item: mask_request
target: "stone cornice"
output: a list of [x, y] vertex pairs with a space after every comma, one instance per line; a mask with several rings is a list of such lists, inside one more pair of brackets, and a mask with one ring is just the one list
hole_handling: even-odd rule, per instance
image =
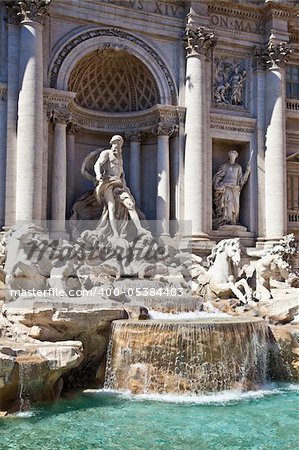
[[238, 132], [245, 133], [254, 133], [256, 128], [256, 119], [247, 118], [247, 119], [242, 118], [238, 118], [234, 116], [224, 115], [220, 115], [212, 113], [210, 115], [210, 129]]
[[218, 1], [211, 0], [208, 7], [209, 13], [211, 13], [227, 15], [249, 20], [259, 20], [266, 17], [266, 16], [277, 17], [285, 19], [296, 16], [299, 11], [299, 9], [295, 2], [292, 4], [288, 3], [279, 3], [270, 1], [266, 3], [262, 2], [259, 4], [255, 4], [247, 1], [241, 2], [218, 0]]
[[262, 16], [261, 12], [257, 8], [250, 5], [238, 4], [231, 2], [232, 3], [218, 1], [216, 2], [212, 0], [209, 4], [208, 9], [209, 13], [220, 14], [227, 15], [244, 19], [251, 20], [260, 20]]
[[81, 107], [76, 103], [73, 100], [69, 105], [68, 109], [71, 115], [71, 120], [82, 128], [90, 130], [108, 132], [113, 132], [118, 133], [123, 132], [132, 133], [142, 131], [151, 131], [154, 126], [161, 122], [172, 125], [180, 123], [180, 118], [185, 113], [185, 108], [174, 106], [157, 105], [152, 108], [138, 112], [125, 113], [120, 116], [119, 114], [95, 112], [96, 111], [87, 110]]
[[48, 8], [52, 0], [5, 0], [5, 4], [8, 9], [9, 21], [13, 23], [20, 22], [36, 22], [44, 24], [48, 13]]

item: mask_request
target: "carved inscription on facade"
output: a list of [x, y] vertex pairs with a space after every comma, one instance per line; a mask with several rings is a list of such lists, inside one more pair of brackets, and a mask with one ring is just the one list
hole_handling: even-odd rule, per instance
[[112, 4], [134, 9], [141, 12], [146, 12], [168, 16], [173, 17], [179, 18], [183, 18], [185, 9], [184, 2], [180, 1], [166, 2], [162, 1], [142, 0], [102, 0], [103, 3]]
[[214, 27], [231, 30], [237, 32], [244, 32], [254, 34], [261, 34], [264, 32], [262, 23], [257, 21], [245, 20], [238, 18], [231, 17], [227, 16], [223, 16], [216, 14], [210, 15], [210, 26]]

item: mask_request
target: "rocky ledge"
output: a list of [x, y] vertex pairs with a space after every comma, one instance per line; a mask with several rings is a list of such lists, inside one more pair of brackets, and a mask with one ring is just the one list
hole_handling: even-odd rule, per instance
[[29, 402], [41, 400], [51, 400], [59, 396], [62, 388], [92, 387], [101, 385], [104, 380], [105, 360], [112, 320], [146, 317], [147, 309], [136, 306], [129, 306], [125, 309], [119, 302], [95, 302], [79, 299], [60, 298], [56, 300], [43, 299], [38, 301], [20, 299], [16, 301], [3, 304], [0, 319], [1, 336], [0, 341], [0, 410], [13, 410], [20, 407], [20, 402]]
[[31, 401], [54, 400], [59, 396], [63, 386], [63, 375], [80, 364], [83, 359], [83, 352], [82, 343], [77, 341], [51, 342], [23, 343], [0, 339], [0, 411], [11, 411], [25, 409]]

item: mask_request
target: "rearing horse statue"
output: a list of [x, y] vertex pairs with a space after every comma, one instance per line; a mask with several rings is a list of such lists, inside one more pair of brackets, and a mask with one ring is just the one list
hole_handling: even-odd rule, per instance
[[239, 238], [221, 240], [213, 249], [211, 254], [207, 259], [210, 266], [207, 272], [208, 278], [207, 291], [207, 295], [211, 297], [226, 298], [230, 298], [232, 294], [245, 304], [252, 299], [252, 291], [245, 279], [241, 279], [236, 282], [235, 270], [239, 264], [241, 259], [241, 251]]

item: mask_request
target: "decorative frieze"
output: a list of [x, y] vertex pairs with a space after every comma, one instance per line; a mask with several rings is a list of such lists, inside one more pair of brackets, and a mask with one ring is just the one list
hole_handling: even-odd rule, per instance
[[29, 21], [38, 22], [44, 24], [46, 18], [48, 14], [48, 8], [52, 0], [25, 0], [21, 1], [17, 0], [6, 0], [5, 3], [8, 8], [9, 16], [9, 20], [15, 22], [19, 20], [21, 22]]
[[270, 69], [271, 68], [280, 67], [284, 66], [287, 61], [288, 63], [288, 57], [294, 52], [291, 48], [288, 43], [284, 42], [276, 43], [270, 41], [268, 45], [264, 48], [260, 47], [255, 47], [254, 57], [256, 64], [256, 68], [266, 68]]
[[78, 105], [74, 102], [71, 102], [68, 108], [71, 114], [73, 121], [83, 128], [91, 130], [107, 132], [111, 133], [130, 132], [149, 131], [160, 122], [168, 123], [172, 125], [178, 123], [179, 117], [183, 116], [185, 112], [185, 108], [181, 107], [158, 105], [148, 110], [128, 114], [125, 116], [121, 116], [118, 114], [111, 114], [88, 111]]

